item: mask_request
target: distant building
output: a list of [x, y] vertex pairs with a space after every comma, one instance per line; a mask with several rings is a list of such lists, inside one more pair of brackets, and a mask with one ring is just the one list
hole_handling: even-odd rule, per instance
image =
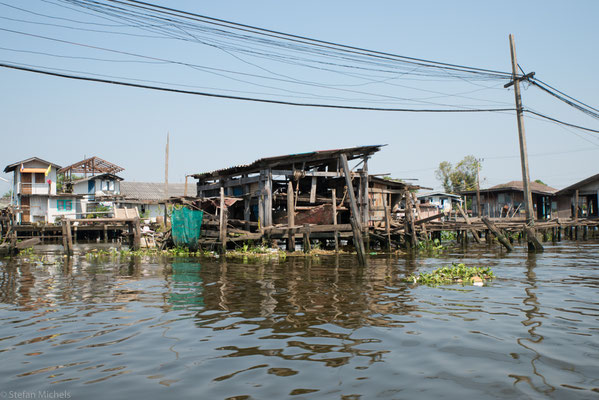
[[461, 204], [463, 200], [460, 195], [452, 194], [438, 191], [436, 192], [427, 192], [416, 195], [421, 205], [431, 205], [436, 208], [438, 212], [445, 212], [450, 213], [453, 209], [453, 203], [457, 202], [457, 203]]
[[578, 217], [599, 217], [599, 173], [560, 190], [556, 194], [556, 199], [558, 207], [558, 216], [564, 218], [571, 217], [575, 217], [576, 213], [574, 207], [578, 197]]
[[95, 156], [83, 160], [60, 169], [58, 173], [64, 176], [62, 188], [65, 196], [70, 194], [71, 200], [69, 218], [84, 218], [88, 215], [93, 214], [109, 217], [114, 216], [114, 209], [115, 201], [120, 198], [120, 182], [124, 179], [116, 175], [125, 169]]
[[[120, 207], [137, 208], [140, 216], [147, 218], [154, 218], [158, 216], [164, 215], [164, 204], [169, 197], [180, 197], [185, 195], [185, 184], [181, 183], [176, 183], [168, 184], [168, 194], [165, 192], [165, 183], [131, 182], [124, 181], [120, 183], [120, 193], [121, 197], [118, 202]], [[189, 185], [189, 190], [194, 196], [196, 190], [195, 185]]]
[[[485, 189], [480, 189], [482, 215], [497, 218], [507, 217], [509, 218], [525, 216], [524, 194], [522, 181], [512, 181], [507, 183], [501, 184]], [[554, 198], [557, 189], [538, 182], [530, 182], [530, 188], [532, 196], [533, 209], [535, 214], [533, 218], [540, 219], [547, 219], [557, 214], [558, 206]], [[476, 189], [460, 192], [465, 198], [471, 200], [472, 215], [479, 215], [478, 210]]]
[[46, 161], [37, 157], [33, 157], [28, 159], [20, 161], [7, 165], [4, 170], [5, 173], [13, 172], [13, 183], [11, 204], [17, 209], [17, 223], [48, 222], [53, 222], [53, 217], [66, 211], [66, 206], [61, 197], [57, 195], [57, 170], [62, 167], [54, 163]]

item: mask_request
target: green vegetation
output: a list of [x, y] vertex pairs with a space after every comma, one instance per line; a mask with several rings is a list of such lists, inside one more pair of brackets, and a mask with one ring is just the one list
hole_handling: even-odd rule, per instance
[[446, 249], [446, 248], [438, 239], [434, 239], [434, 240], [419, 241], [418, 244], [418, 251], [424, 253], [426, 253], [430, 255], [434, 255], [437, 254]]
[[456, 232], [452, 231], [442, 231], [441, 233], [441, 237], [442, 241], [453, 241], [457, 240], [457, 236]]
[[477, 172], [480, 168], [480, 163], [474, 156], [468, 155], [454, 167], [450, 162], [446, 161], [441, 162], [435, 173], [436, 178], [441, 181], [445, 191], [449, 193], [458, 193], [464, 190], [471, 190], [476, 188], [477, 178]]
[[494, 279], [494, 275], [490, 268], [468, 267], [464, 263], [456, 264], [455, 263], [450, 266], [438, 268], [429, 273], [422, 273], [417, 276], [412, 274], [406, 278], [406, 281], [415, 284], [421, 284], [429, 286], [435, 286], [459, 283], [463, 285], [482, 285], [485, 281]]

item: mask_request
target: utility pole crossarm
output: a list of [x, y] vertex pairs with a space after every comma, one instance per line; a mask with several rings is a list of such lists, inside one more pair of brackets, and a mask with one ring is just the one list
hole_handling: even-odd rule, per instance
[[513, 85], [514, 85], [516, 81], [528, 81], [529, 79], [534, 77], [535, 73], [536, 72], [532, 72], [530, 73], [529, 73], [520, 77], [514, 77], [513, 80], [508, 83], [504, 85], [504, 88], [508, 88]]

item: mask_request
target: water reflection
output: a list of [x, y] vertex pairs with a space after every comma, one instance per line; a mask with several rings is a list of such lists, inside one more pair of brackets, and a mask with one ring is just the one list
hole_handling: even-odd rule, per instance
[[525, 281], [528, 286], [523, 288], [526, 294], [523, 300], [525, 319], [521, 322], [527, 329], [529, 336], [517, 339], [518, 344], [533, 354], [530, 361], [532, 372], [541, 379], [543, 385], [536, 384], [530, 376], [522, 376], [511, 374], [511, 377], [515, 378], [515, 384], [522, 382], [526, 382], [531, 388], [540, 393], [549, 394], [555, 390], [555, 387], [549, 384], [544, 376], [539, 371], [537, 363], [541, 358], [541, 354], [535, 350], [535, 345], [540, 344], [544, 339], [542, 335], [535, 331], [542, 326], [542, 321], [545, 316], [540, 310], [540, 305], [535, 291], [537, 288], [535, 269], [537, 265], [537, 254], [533, 253], [529, 253], [526, 262]]
[[[53, 264], [42, 265], [21, 260], [4, 261], [0, 269], [0, 346], [5, 368], [0, 384], [13, 389], [62, 384], [82, 395], [101, 398], [107, 390], [118, 390], [119, 396], [153, 395], [156, 386], [169, 388], [168, 397], [199, 391], [208, 398], [242, 397], [265, 398], [297, 396], [325, 398], [360, 397], [404, 398], [445, 396], [450, 393], [465, 397], [572, 396], [572, 389], [587, 394], [598, 386], [599, 345], [595, 344], [599, 307], [593, 296], [597, 294], [598, 267], [591, 258], [598, 246], [589, 248], [589, 256], [572, 268], [565, 262], [574, 252], [564, 247], [553, 254], [497, 254], [484, 249], [447, 255], [447, 259], [432, 259], [412, 256], [372, 258], [368, 268], [357, 267], [352, 256], [290, 258], [286, 261], [155, 259], [131, 258], [87, 259], [83, 257], [56, 258]], [[458, 260], [471, 265], [492, 266], [499, 278], [487, 287], [413, 287], [402, 280], [406, 275]]]

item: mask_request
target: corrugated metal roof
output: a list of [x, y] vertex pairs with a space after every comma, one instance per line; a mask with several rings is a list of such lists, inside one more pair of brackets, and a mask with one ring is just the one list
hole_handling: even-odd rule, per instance
[[235, 166], [192, 175], [195, 179], [200, 179], [219, 176], [234, 175], [241, 173], [252, 172], [259, 169], [264, 166], [276, 166], [283, 162], [288, 164], [305, 160], [312, 158], [321, 159], [334, 158], [341, 154], [347, 154], [349, 160], [360, 156], [369, 155], [379, 151], [384, 145], [369, 145], [350, 148], [317, 151], [284, 155], [262, 158], [255, 161], [249, 164]]
[[599, 180], [599, 174], [598, 174], [591, 176], [571, 185], [558, 191], [557, 194], [559, 195], [572, 193], [576, 190], [588, 184]]
[[[165, 193], [165, 187], [164, 183], [134, 182], [122, 181], [120, 184], [120, 190], [121, 194], [125, 200], [133, 200], [148, 201], [152, 202], [165, 200], [170, 197], [183, 196], [185, 191], [185, 183], [170, 183], [168, 186], [168, 197]], [[188, 184], [188, 193], [195, 195], [195, 184]]]

